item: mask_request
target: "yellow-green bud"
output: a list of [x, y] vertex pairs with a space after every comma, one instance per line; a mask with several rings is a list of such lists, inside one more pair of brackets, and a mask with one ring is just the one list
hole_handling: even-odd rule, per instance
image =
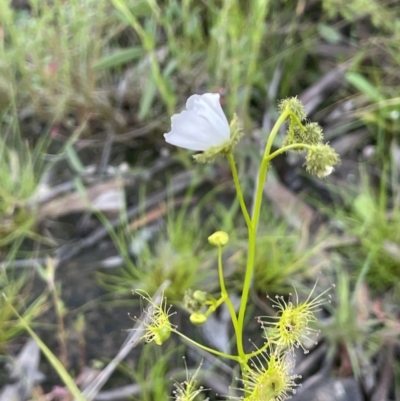
[[152, 339], [157, 345], [161, 345], [170, 337], [171, 333], [171, 325], [169, 322], [165, 322], [164, 326], [158, 327], [152, 327], [148, 328], [152, 333], [153, 337]]
[[146, 321], [141, 321], [135, 317], [134, 320], [141, 323], [144, 327], [144, 335], [140, 338], [144, 338], [147, 343], [153, 342], [158, 345], [162, 344], [170, 337], [173, 327], [169, 320], [171, 314], [169, 313], [170, 307], [167, 308], [166, 302], [166, 298], [163, 297], [160, 304], [156, 304], [148, 294], [145, 291], [137, 290], [135, 292], [142, 296], [143, 299], [147, 300], [150, 304], [146, 311], [147, 318]]
[[207, 300], [207, 292], [198, 290], [196, 290], [193, 294], [193, 299], [201, 303], [205, 303]]
[[193, 294], [194, 296], [193, 290], [189, 289], [185, 292], [183, 300], [185, 308], [189, 311], [193, 313], [195, 312], [199, 312], [203, 307], [204, 303], [194, 298]]
[[328, 175], [333, 172], [333, 167], [340, 162], [340, 158], [338, 154], [327, 144], [320, 144], [308, 150], [306, 158], [306, 168], [308, 172], [322, 178]]
[[307, 117], [304, 106], [301, 102], [297, 97], [292, 97], [280, 101], [278, 105], [278, 112], [281, 114], [286, 111], [290, 111], [301, 121], [305, 119]]
[[[320, 144], [323, 138], [323, 132], [321, 126], [317, 123], [311, 122], [304, 125], [304, 127], [296, 124], [290, 124], [290, 125], [287, 131], [287, 135], [282, 145], [284, 147], [295, 144], [303, 144], [310, 145], [314, 146]], [[305, 148], [296, 148], [290, 150], [297, 153], [303, 153], [305, 150]]]
[[[282, 148], [295, 144], [303, 143], [302, 138], [303, 140], [304, 131], [305, 131], [302, 127], [298, 125], [290, 124], [287, 130], [287, 134], [282, 144]], [[302, 153], [306, 150], [303, 148], [294, 148], [296, 149], [291, 149], [290, 151], [298, 153]]]
[[323, 132], [322, 128], [319, 124], [314, 122], [310, 122], [305, 125], [305, 130], [302, 137], [303, 141], [302, 143], [310, 145], [316, 145], [320, 144], [323, 139]]
[[222, 231], [218, 231], [208, 237], [208, 240], [211, 245], [217, 246], [219, 247], [224, 246], [228, 243], [229, 239], [229, 235], [226, 232]]
[[194, 313], [190, 315], [190, 320], [192, 324], [197, 325], [201, 325], [205, 323], [207, 319], [206, 315], [199, 313]]

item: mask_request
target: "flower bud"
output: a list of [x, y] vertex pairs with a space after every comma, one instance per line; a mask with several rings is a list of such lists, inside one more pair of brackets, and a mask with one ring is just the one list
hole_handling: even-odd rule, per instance
[[[296, 124], [290, 124], [290, 125], [287, 131], [287, 135], [282, 145], [284, 147], [295, 144], [302, 144], [314, 146], [320, 144], [323, 138], [323, 132], [321, 126], [317, 123], [311, 122], [304, 125], [304, 127]], [[298, 153], [303, 153], [305, 150], [305, 148], [298, 148], [296, 149], [291, 149], [291, 151]]]
[[[282, 148], [284, 148], [291, 145], [304, 143], [303, 140], [305, 129], [302, 127], [298, 125], [292, 124], [290, 124], [287, 130], [287, 134], [282, 144]], [[299, 153], [303, 153], [305, 150], [305, 148], [297, 148], [289, 150], [292, 152]]]
[[171, 334], [171, 328], [172, 326], [170, 322], [164, 322], [164, 325], [159, 327], [155, 327], [151, 328], [154, 343], [158, 345], [162, 345], [166, 340], [168, 340]]
[[184, 306], [187, 310], [193, 313], [193, 312], [197, 312], [201, 310], [203, 306], [203, 303], [198, 301], [198, 300], [193, 297], [193, 292], [190, 288], [185, 292], [183, 300]]
[[323, 139], [323, 132], [322, 128], [319, 124], [314, 122], [310, 122], [310, 123], [305, 124], [305, 130], [303, 134], [303, 143], [305, 144], [312, 145], [316, 145], [320, 144]]
[[308, 150], [306, 158], [306, 168], [308, 172], [322, 178], [330, 174], [333, 170], [333, 166], [339, 163], [340, 159], [339, 155], [335, 152], [333, 148], [326, 144], [320, 144]]
[[307, 117], [304, 106], [300, 100], [296, 97], [292, 97], [283, 100], [279, 102], [278, 107], [278, 112], [281, 114], [286, 111], [290, 111], [291, 112], [298, 118], [300, 122], [306, 118]]
[[195, 290], [193, 294], [193, 299], [194, 299], [199, 302], [203, 304], [207, 301], [207, 292], [198, 290]]
[[194, 313], [190, 315], [190, 321], [195, 325], [201, 325], [205, 323], [207, 319], [206, 315], [201, 313]]
[[229, 239], [229, 235], [226, 232], [222, 231], [218, 231], [216, 232], [210, 236], [208, 238], [209, 243], [212, 245], [220, 247], [224, 246], [228, 243]]

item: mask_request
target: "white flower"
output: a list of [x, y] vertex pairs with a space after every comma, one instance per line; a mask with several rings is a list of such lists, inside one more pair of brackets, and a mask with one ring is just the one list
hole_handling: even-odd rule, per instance
[[166, 142], [176, 146], [196, 151], [205, 151], [212, 147], [219, 146], [230, 140], [230, 129], [228, 121], [223, 111], [219, 99], [221, 95], [212, 93], [207, 93], [202, 95], [193, 95], [189, 97], [186, 103], [186, 110], [172, 116], [171, 121], [171, 131], [164, 135]]

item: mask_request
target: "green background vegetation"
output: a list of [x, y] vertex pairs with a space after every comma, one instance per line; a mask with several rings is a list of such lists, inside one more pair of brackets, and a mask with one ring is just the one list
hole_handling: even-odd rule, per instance
[[[297, 209], [279, 210], [280, 202], [269, 194], [260, 227], [253, 296], [259, 306], [265, 302], [265, 294], [287, 294], [296, 290], [306, 295], [319, 273], [321, 290], [335, 283], [327, 326], [322, 329], [339, 375], [348, 358], [352, 367], [349, 374], [359, 377], [361, 360], [372, 364], [387, 343], [397, 344], [400, 265], [400, 78], [400, 8], [395, 1], [363, 0], [281, 1], [241, 0], [126, 0], [16, 1], [0, 0], [0, 289], [9, 299], [0, 298], [0, 348], [5, 362], [26, 339], [21, 322], [10, 307], [10, 302], [75, 377], [79, 369], [68, 365], [71, 351], [68, 340], [74, 332], [84, 345], [92, 305], [100, 303], [112, 316], [124, 311], [122, 320], [109, 331], [97, 319], [99, 338], [132, 326], [123, 307], [139, 308], [130, 291], [140, 287], [152, 295], [167, 279], [172, 281], [165, 294], [178, 307], [187, 288], [215, 291], [215, 255], [205, 239], [215, 228], [228, 231], [232, 237], [226, 252], [230, 289], [238, 288], [245, 264], [245, 229], [230, 181], [227, 163], [220, 159], [215, 165], [195, 166], [188, 151], [167, 148], [161, 135], [169, 130], [170, 116], [181, 109], [192, 93], [219, 92], [228, 118], [237, 112], [247, 134], [235, 153], [248, 205], [252, 202], [255, 168], [269, 121], [275, 121], [277, 100], [301, 94], [308, 107], [313, 107], [311, 120], [322, 122], [326, 138], [341, 153], [342, 163], [333, 176], [318, 183], [304, 173], [301, 161], [285, 156], [275, 165], [274, 178], [289, 190], [296, 204], [305, 204], [314, 212], [311, 223]], [[155, 350], [145, 350], [146, 355], [154, 353], [160, 364], [149, 365], [144, 358], [138, 365], [121, 365], [120, 376], [135, 382], [154, 381], [154, 388], [144, 386], [138, 399], [149, 400], [171, 393], [166, 360], [171, 357], [177, 367], [182, 365], [170, 348], [162, 359]], [[108, 234], [82, 251], [86, 258], [82, 266], [98, 264], [89, 277], [79, 270], [71, 279], [61, 262], [63, 249], [103, 227]], [[119, 209], [111, 214], [93, 207], [89, 189], [99, 182], [115, 181], [124, 198]], [[45, 202], [41, 196], [46, 190], [64, 185], [81, 199], [82, 207], [76, 210], [62, 202], [50, 215], [43, 212]], [[96, 251], [104, 245], [108, 256], [120, 256], [119, 266], [104, 270]], [[157, 218], [150, 219], [147, 201], [167, 188], [157, 203], [167, 206]], [[94, 286], [93, 299], [71, 302], [75, 286]], [[181, 193], [174, 193], [174, 180], [183, 171], [191, 174]], [[82, 363], [90, 364], [113, 357], [98, 353]], [[329, 74], [337, 74], [328, 91], [320, 87]], [[133, 225], [128, 212], [136, 205], [139, 209]], [[400, 387], [399, 377], [395, 375], [395, 389]], [[114, 166], [112, 174], [104, 166]]]

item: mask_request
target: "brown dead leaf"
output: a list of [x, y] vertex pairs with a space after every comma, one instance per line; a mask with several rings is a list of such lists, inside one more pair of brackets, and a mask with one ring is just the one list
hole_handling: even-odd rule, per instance
[[68, 193], [56, 198], [50, 200], [42, 204], [39, 209], [39, 220], [48, 217], [55, 218], [72, 213], [77, 213], [87, 211], [95, 210], [112, 213], [118, 213], [123, 204], [124, 198], [123, 183], [117, 179], [113, 181], [101, 182], [93, 185], [93, 186], [86, 188], [86, 198], [77, 192]]

